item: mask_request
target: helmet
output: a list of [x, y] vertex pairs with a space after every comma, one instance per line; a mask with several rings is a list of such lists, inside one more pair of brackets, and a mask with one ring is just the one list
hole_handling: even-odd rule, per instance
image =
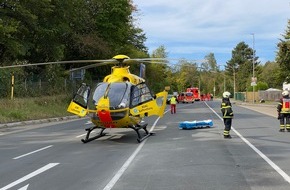
[[231, 93], [227, 91], [226, 90], [223, 94], [223, 98], [230, 98]]
[[285, 89], [282, 93], [282, 96], [289, 96], [289, 92], [286, 90]]

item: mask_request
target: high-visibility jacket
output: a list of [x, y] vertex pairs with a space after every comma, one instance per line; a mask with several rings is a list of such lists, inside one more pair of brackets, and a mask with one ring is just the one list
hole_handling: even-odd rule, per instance
[[290, 99], [289, 97], [285, 97], [281, 99], [280, 100], [280, 101], [277, 107], [277, 111], [280, 113], [290, 113]]
[[176, 104], [177, 102], [175, 97], [172, 97], [170, 100], [170, 104]]
[[230, 100], [228, 98], [224, 98], [223, 97], [221, 106], [221, 110], [223, 117], [224, 118], [233, 118], [234, 115], [233, 112]]

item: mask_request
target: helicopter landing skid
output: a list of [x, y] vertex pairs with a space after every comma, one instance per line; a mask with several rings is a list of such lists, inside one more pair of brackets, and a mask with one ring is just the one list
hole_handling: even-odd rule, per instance
[[[137, 134], [138, 136], [137, 140], [139, 143], [146, 139], [150, 136], [154, 134], [154, 133], [151, 132], [149, 133], [146, 127], [147, 127], [148, 124], [146, 123], [142, 124], [137, 124], [137, 126], [130, 126], [129, 128], [133, 129]], [[141, 137], [139, 130], [142, 129], [145, 131], [145, 136]]]
[[[93, 127], [88, 128], [84, 129], [87, 131], [86, 137], [85, 139], [81, 139], [82, 142], [85, 143], [86, 143], [99, 138], [106, 135], [107, 134], [102, 132], [107, 128], [104, 128], [95, 126]], [[89, 138], [91, 132], [95, 129], [97, 129], [97, 128], [101, 129], [101, 130], [98, 135], [97, 135], [93, 137]]]

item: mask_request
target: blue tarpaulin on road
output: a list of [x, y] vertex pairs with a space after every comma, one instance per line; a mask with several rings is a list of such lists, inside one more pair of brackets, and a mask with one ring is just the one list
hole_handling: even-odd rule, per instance
[[204, 120], [198, 121], [194, 120], [196, 121], [184, 121], [179, 123], [179, 128], [182, 129], [189, 129], [208, 128], [213, 127], [213, 123], [212, 120]]

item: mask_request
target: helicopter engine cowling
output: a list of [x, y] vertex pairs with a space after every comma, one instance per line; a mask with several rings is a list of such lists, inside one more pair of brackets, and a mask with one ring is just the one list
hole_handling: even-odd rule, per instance
[[110, 82], [108, 83], [117, 82], [129, 82], [133, 84], [137, 84], [141, 83], [145, 81], [144, 79], [139, 77], [135, 75], [130, 73], [129, 68], [129, 66], [125, 67], [121, 67], [115, 66], [116, 67], [112, 67], [112, 73], [104, 78], [103, 82]]

